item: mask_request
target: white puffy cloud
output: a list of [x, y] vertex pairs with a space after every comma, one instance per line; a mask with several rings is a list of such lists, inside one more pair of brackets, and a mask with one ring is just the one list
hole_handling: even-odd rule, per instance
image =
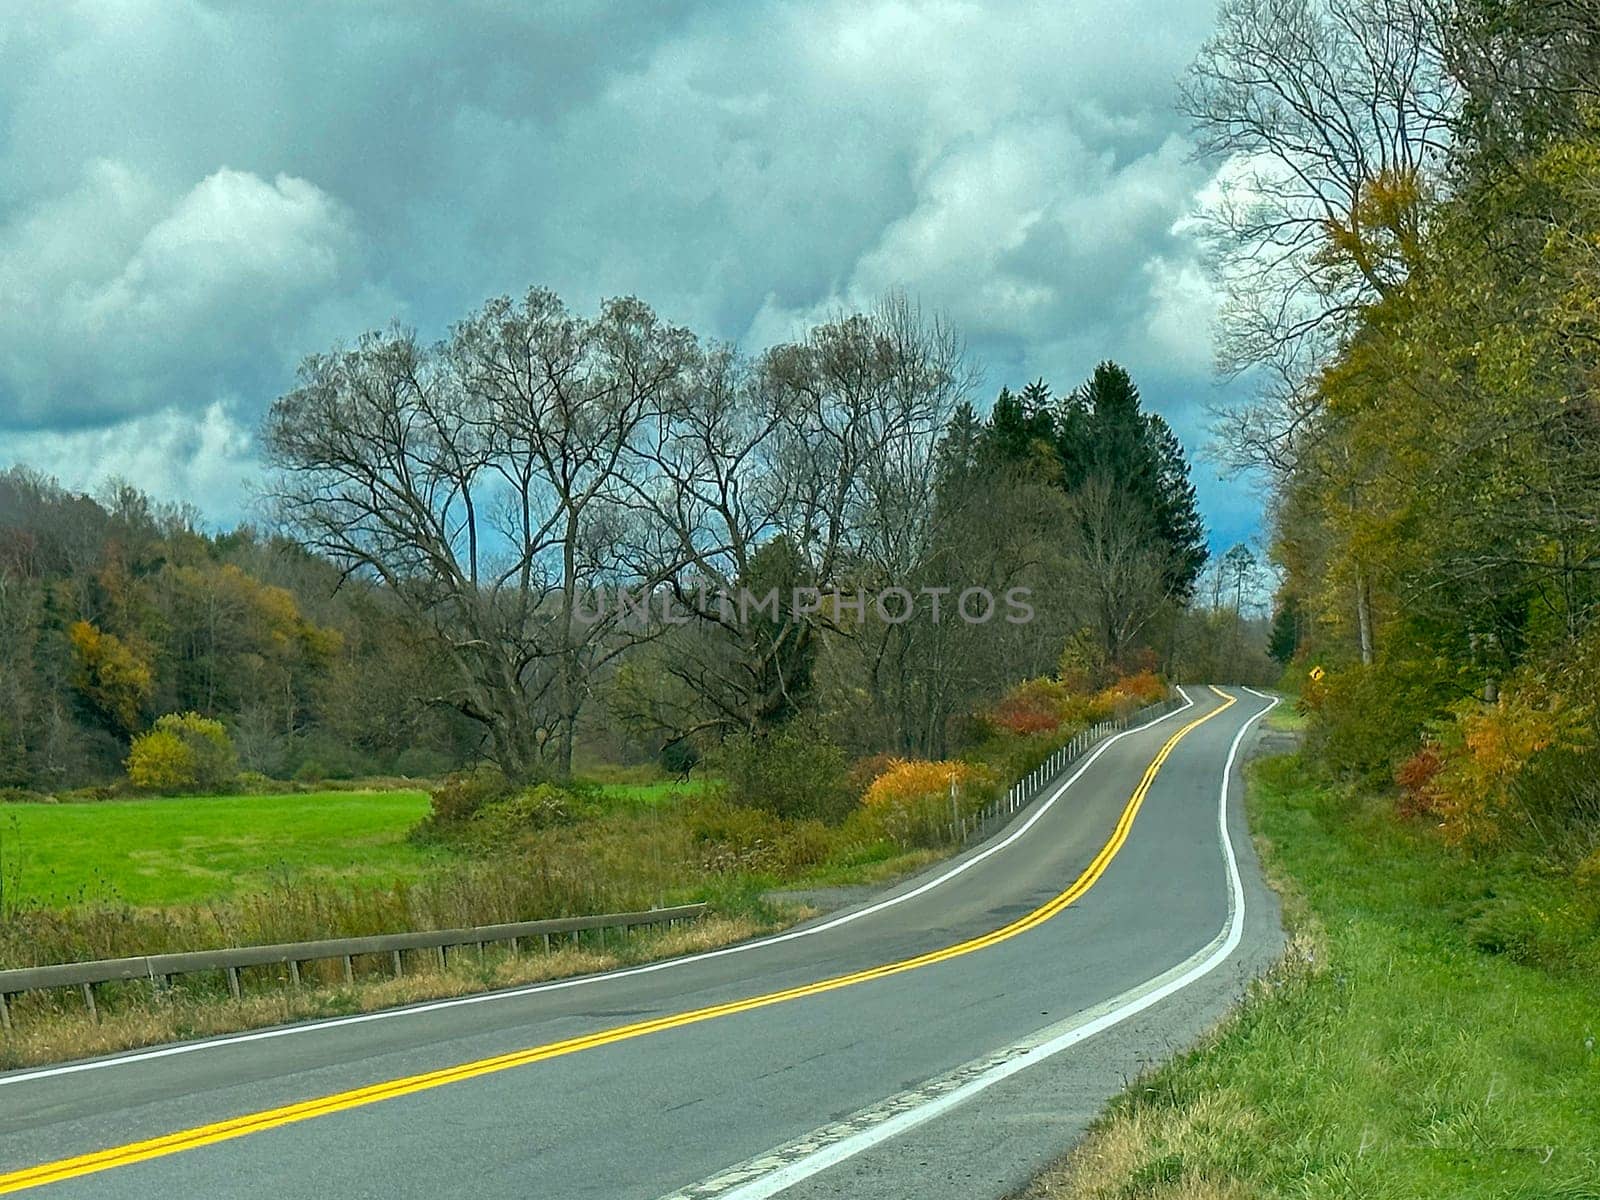
[[223, 398], [231, 421], [249, 430], [303, 355], [401, 316], [431, 336], [489, 295], [544, 283], [581, 306], [629, 292], [707, 334], [758, 343], [792, 335], [814, 317], [896, 288], [949, 313], [990, 368], [990, 386], [1041, 376], [1068, 388], [1104, 356], [1122, 359], [1191, 445], [1198, 444], [1209, 377], [1211, 296], [1185, 219], [1207, 174], [1188, 160], [1183, 121], [1171, 107], [1175, 80], [1210, 26], [1210, 8], [1183, 0], [684, 0], [551, 6], [468, 0], [449, 6], [364, 7], [257, 0], [90, 0], [27, 9], [0, 46], [0, 420], [3, 431], [113, 428], [150, 413], [207, 414]]
[[250, 431], [237, 421], [236, 406], [220, 400], [197, 412], [168, 408], [89, 428], [8, 433], [0, 444], [0, 470], [14, 462], [39, 470], [73, 490], [92, 492], [113, 477], [132, 481], [159, 500], [196, 503], [210, 522], [231, 523], [249, 516], [249, 481], [257, 470]]
[[1172, 258], [1157, 256], [1147, 261], [1143, 269], [1150, 302], [1143, 329], [1152, 356], [1193, 378], [1201, 378], [1213, 363], [1211, 331], [1217, 313], [1217, 296], [1212, 283], [1194, 256]]
[[0, 280], [10, 301], [0, 312], [0, 397], [7, 401], [6, 425], [57, 427], [138, 413], [158, 404], [202, 408], [222, 392], [248, 383], [303, 349], [299, 335], [329, 311], [356, 301], [368, 290], [358, 271], [358, 241], [348, 216], [337, 202], [307, 181], [283, 175], [269, 182], [250, 173], [221, 167], [173, 198], [128, 164], [101, 160], [88, 165], [80, 185], [0, 229]]

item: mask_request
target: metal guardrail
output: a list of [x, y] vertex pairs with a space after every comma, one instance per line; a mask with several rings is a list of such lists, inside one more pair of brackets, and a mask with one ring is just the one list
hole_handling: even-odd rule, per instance
[[1126, 716], [1098, 723], [1082, 730], [1009, 789], [1006, 794], [968, 818], [962, 818], [952, 832], [959, 843], [964, 844], [976, 836], [987, 836], [996, 822], [1010, 817], [1026, 806], [1063, 771], [1091, 748], [1107, 737], [1175, 710], [1182, 702], [1176, 696], [1170, 695], [1165, 700], [1144, 707]]
[[90, 1015], [96, 1015], [94, 987], [107, 982], [148, 979], [156, 988], [169, 986], [174, 975], [224, 971], [233, 998], [241, 998], [239, 969], [256, 966], [288, 966], [295, 987], [300, 983], [299, 965], [304, 962], [343, 959], [345, 982], [354, 982], [354, 957], [389, 954], [394, 975], [403, 974], [403, 951], [435, 950], [443, 967], [449, 948], [510, 942], [515, 953], [521, 940], [540, 938], [548, 951], [552, 938], [570, 934], [575, 941], [583, 931], [597, 930], [603, 944], [605, 930], [678, 923], [702, 916], [708, 906], [702, 903], [630, 913], [604, 914], [462, 928], [164, 954], [0, 970], [0, 1027], [11, 1029], [10, 997], [18, 993], [79, 987]]

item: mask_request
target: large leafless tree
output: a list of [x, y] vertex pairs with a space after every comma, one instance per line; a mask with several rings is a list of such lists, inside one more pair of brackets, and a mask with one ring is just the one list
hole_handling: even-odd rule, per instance
[[609, 581], [648, 589], [657, 579], [617, 578], [624, 548], [637, 540], [630, 500], [636, 487], [633, 441], [671, 403], [698, 352], [692, 338], [632, 300], [610, 302], [593, 320], [574, 316], [550, 293], [535, 289], [519, 302], [498, 299], [460, 325], [445, 344], [427, 348], [405, 330], [366, 337], [354, 348], [308, 358], [298, 387], [274, 404], [266, 425], [266, 445], [279, 474], [275, 497], [283, 519], [306, 543], [352, 571], [375, 575], [434, 627], [456, 671], [436, 698], [485, 725], [496, 760], [509, 775], [527, 777], [542, 766], [570, 772], [574, 728], [595, 672], [636, 633], [620, 619], [622, 607], [598, 602], [594, 593]]
[[[909, 580], [926, 554], [933, 501], [933, 454], [939, 432], [974, 380], [961, 342], [940, 319], [927, 317], [904, 297], [890, 296], [867, 313], [841, 316], [750, 362], [727, 350], [707, 357], [699, 384], [664, 424], [647, 454], [655, 482], [644, 493], [652, 518], [666, 534], [664, 550], [675, 600], [692, 618], [694, 626], [666, 636], [651, 662], [655, 686], [641, 686], [637, 674], [622, 698], [627, 714], [677, 735], [705, 730], [751, 731], [794, 709], [806, 686], [823, 631], [851, 638], [873, 637], [880, 628], [825, 603], [794, 605], [795, 588], [855, 593]], [[741, 602], [761, 600], [775, 592], [776, 611]]]

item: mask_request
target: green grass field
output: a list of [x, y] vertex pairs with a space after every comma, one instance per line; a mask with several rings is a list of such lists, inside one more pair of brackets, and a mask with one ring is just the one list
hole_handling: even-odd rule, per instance
[[1558, 912], [1549, 911], [1550, 937], [1566, 940], [1565, 958], [1550, 944], [1538, 960], [1522, 961], [1482, 934], [1484, 913], [1518, 890], [1536, 891], [1548, 882], [1505, 860], [1473, 860], [1450, 852], [1422, 831], [1395, 821], [1389, 800], [1320, 785], [1303, 776], [1294, 758], [1265, 762], [1252, 773], [1251, 804], [1253, 828], [1268, 841], [1268, 864], [1291, 881], [1287, 912], [1297, 942], [1287, 961], [1216, 1035], [1127, 1091], [1079, 1153], [1039, 1183], [1029, 1196], [1217, 1200], [1249, 1197], [1600, 1197], [1600, 973], [1587, 963], [1593, 936], [1573, 927], [1557, 935]]
[[[406, 834], [428, 811], [428, 795], [418, 790], [338, 791], [318, 793], [168, 797], [67, 804], [0, 803], [0, 871], [24, 902], [56, 906], [69, 903], [118, 901], [151, 906], [202, 902], [258, 890], [285, 875], [309, 874], [356, 883], [386, 883], [418, 876], [446, 852], [419, 847]], [[647, 809], [706, 790], [707, 781], [699, 777], [690, 782], [611, 782], [599, 785], [607, 803], [621, 809]]]
[[137, 905], [193, 903], [259, 889], [281, 874], [307, 872], [365, 882], [384, 882], [421, 873], [437, 854], [408, 843], [407, 832], [428, 810], [428, 797], [421, 791], [342, 791], [300, 794], [154, 798], [75, 804], [0, 804], [0, 847], [8, 889], [15, 883], [24, 901], [48, 904], [120, 900]]

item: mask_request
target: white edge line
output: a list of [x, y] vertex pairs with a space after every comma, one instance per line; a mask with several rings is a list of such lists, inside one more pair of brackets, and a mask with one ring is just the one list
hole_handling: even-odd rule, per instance
[[1271, 702], [1243, 724], [1232, 741], [1224, 767], [1219, 800], [1219, 833], [1229, 878], [1229, 923], [1219, 941], [1213, 938], [1211, 952], [1185, 972], [1151, 988], [1161, 975], [1122, 994], [1133, 998], [1096, 1017], [1040, 1044], [1029, 1053], [1006, 1060], [958, 1088], [792, 1162], [754, 1181], [719, 1194], [716, 1200], [764, 1200], [843, 1161], [941, 1115], [1000, 1082], [1142, 1012], [1207, 975], [1229, 957], [1242, 940], [1244, 921], [1244, 892], [1228, 826], [1228, 794], [1238, 750], [1250, 729], [1279, 703], [1279, 699], [1247, 688], [1243, 689]]
[[1186, 703], [1149, 721], [1105, 738], [1051, 794], [1008, 836], [972, 856], [957, 861], [949, 869], [917, 887], [822, 922], [756, 940], [618, 970], [347, 1016], [285, 1025], [257, 1031], [169, 1045], [153, 1049], [44, 1068], [0, 1074], [0, 1087], [42, 1079], [161, 1059], [213, 1048], [236, 1045], [485, 1003], [490, 1003], [646, 974], [749, 951], [822, 933], [913, 899], [945, 883], [1011, 845], [1024, 836], [1110, 746], [1121, 739], [1143, 731], [1195, 706], [1195, 701], [1182, 686], [1175, 687]]

